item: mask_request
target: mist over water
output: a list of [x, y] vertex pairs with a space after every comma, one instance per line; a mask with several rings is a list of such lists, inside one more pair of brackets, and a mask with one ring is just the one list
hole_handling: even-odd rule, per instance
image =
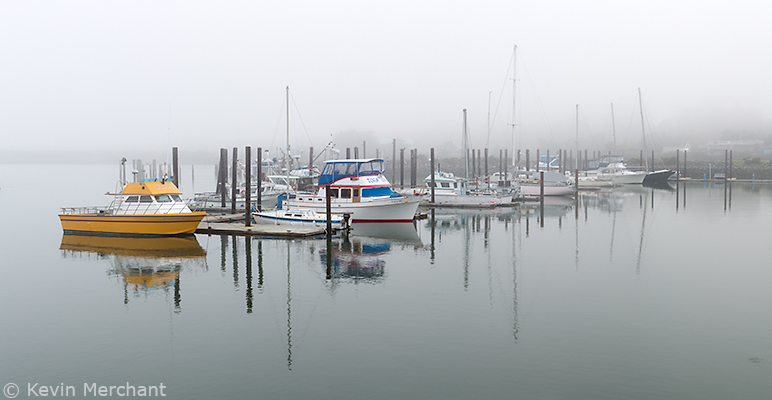
[[[56, 214], [60, 206], [101, 205], [117, 173], [114, 167], [30, 165], [20, 175], [18, 166], [0, 166], [0, 212], [9, 229], [0, 230], [0, 250], [5, 258], [0, 275], [0, 309], [9, 322], [1, 327], [2, 382], [76, 385], [79, 391], [84, 382], [102, 385], [166, 385], [169, 398], [240, 398], [258, 392], [262, 398], [398, 398], [545, 398], [763, 398], [770, 390], [771, 335], [766, 244], [772, 186], [755, 184], [682, 183], [677, 191], [632, 187], [580, 194], [579, 201], [547, 202], [543, 211], [536, 206], [479, 211], [436, 210], [414, 224], [358, 225], [349, 237], [334, 237], [331, 248], [320, 239], [286, 240], [202, 235], [150, 243], [63, 235]], [[209, 186], [208, 165], [183, 182], [183, 193]], [[51, 196], [32, 196], [39, 182], [47, 182]]]

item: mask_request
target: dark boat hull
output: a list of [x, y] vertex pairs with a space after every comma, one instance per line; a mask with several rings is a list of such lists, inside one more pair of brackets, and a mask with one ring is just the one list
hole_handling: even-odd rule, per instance
[[676, 172], [672, 170], [658, 170], [660, 171], [651, 172], [646, 175], [643, 180], [642, 184], [645, 186], [661, 186], [666, 185], [668, 180]]

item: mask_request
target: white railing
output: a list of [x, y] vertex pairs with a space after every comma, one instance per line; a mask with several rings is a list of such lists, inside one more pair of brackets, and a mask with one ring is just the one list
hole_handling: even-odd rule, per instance
[[108, 207], [101, 206], [103, 207], [65, 207], [61, 208], [61, 213], [66, 215], [75, 214], [111, 214], [112, 210]]

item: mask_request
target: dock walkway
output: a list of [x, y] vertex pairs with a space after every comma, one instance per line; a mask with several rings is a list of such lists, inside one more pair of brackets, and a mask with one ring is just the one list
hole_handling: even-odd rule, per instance
[[253, 223], [249, 228], [244, 223], [244, 214], [228, 214], [224, 215], [209, 215], [205, 217], [199, 225], [195, 233], [204, 234], [216, 234], [277, 237], [311, 237], [325, 234], [325, 229], [321, 227], [305, 226], [291, 226]]

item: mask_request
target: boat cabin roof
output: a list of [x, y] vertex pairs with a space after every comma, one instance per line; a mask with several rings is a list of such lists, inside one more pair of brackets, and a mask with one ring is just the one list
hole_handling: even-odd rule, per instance
[[155, 181], [146, 181], [131, 183], [127, 184], [122, 191], [122, 194], [127, 195], [150, 195], [173, 194], [182, 194], [180, 190], [169, 180], [159, 180]]
[[370, 159], [358, 159], [332, 160], [326, 161], [325, 165], [318, 182], [318, 186], [324, 186], [343, 178], [357, 176], [367, 176], [378, 175], [383, 172], [383, 160], [378, 158]]

